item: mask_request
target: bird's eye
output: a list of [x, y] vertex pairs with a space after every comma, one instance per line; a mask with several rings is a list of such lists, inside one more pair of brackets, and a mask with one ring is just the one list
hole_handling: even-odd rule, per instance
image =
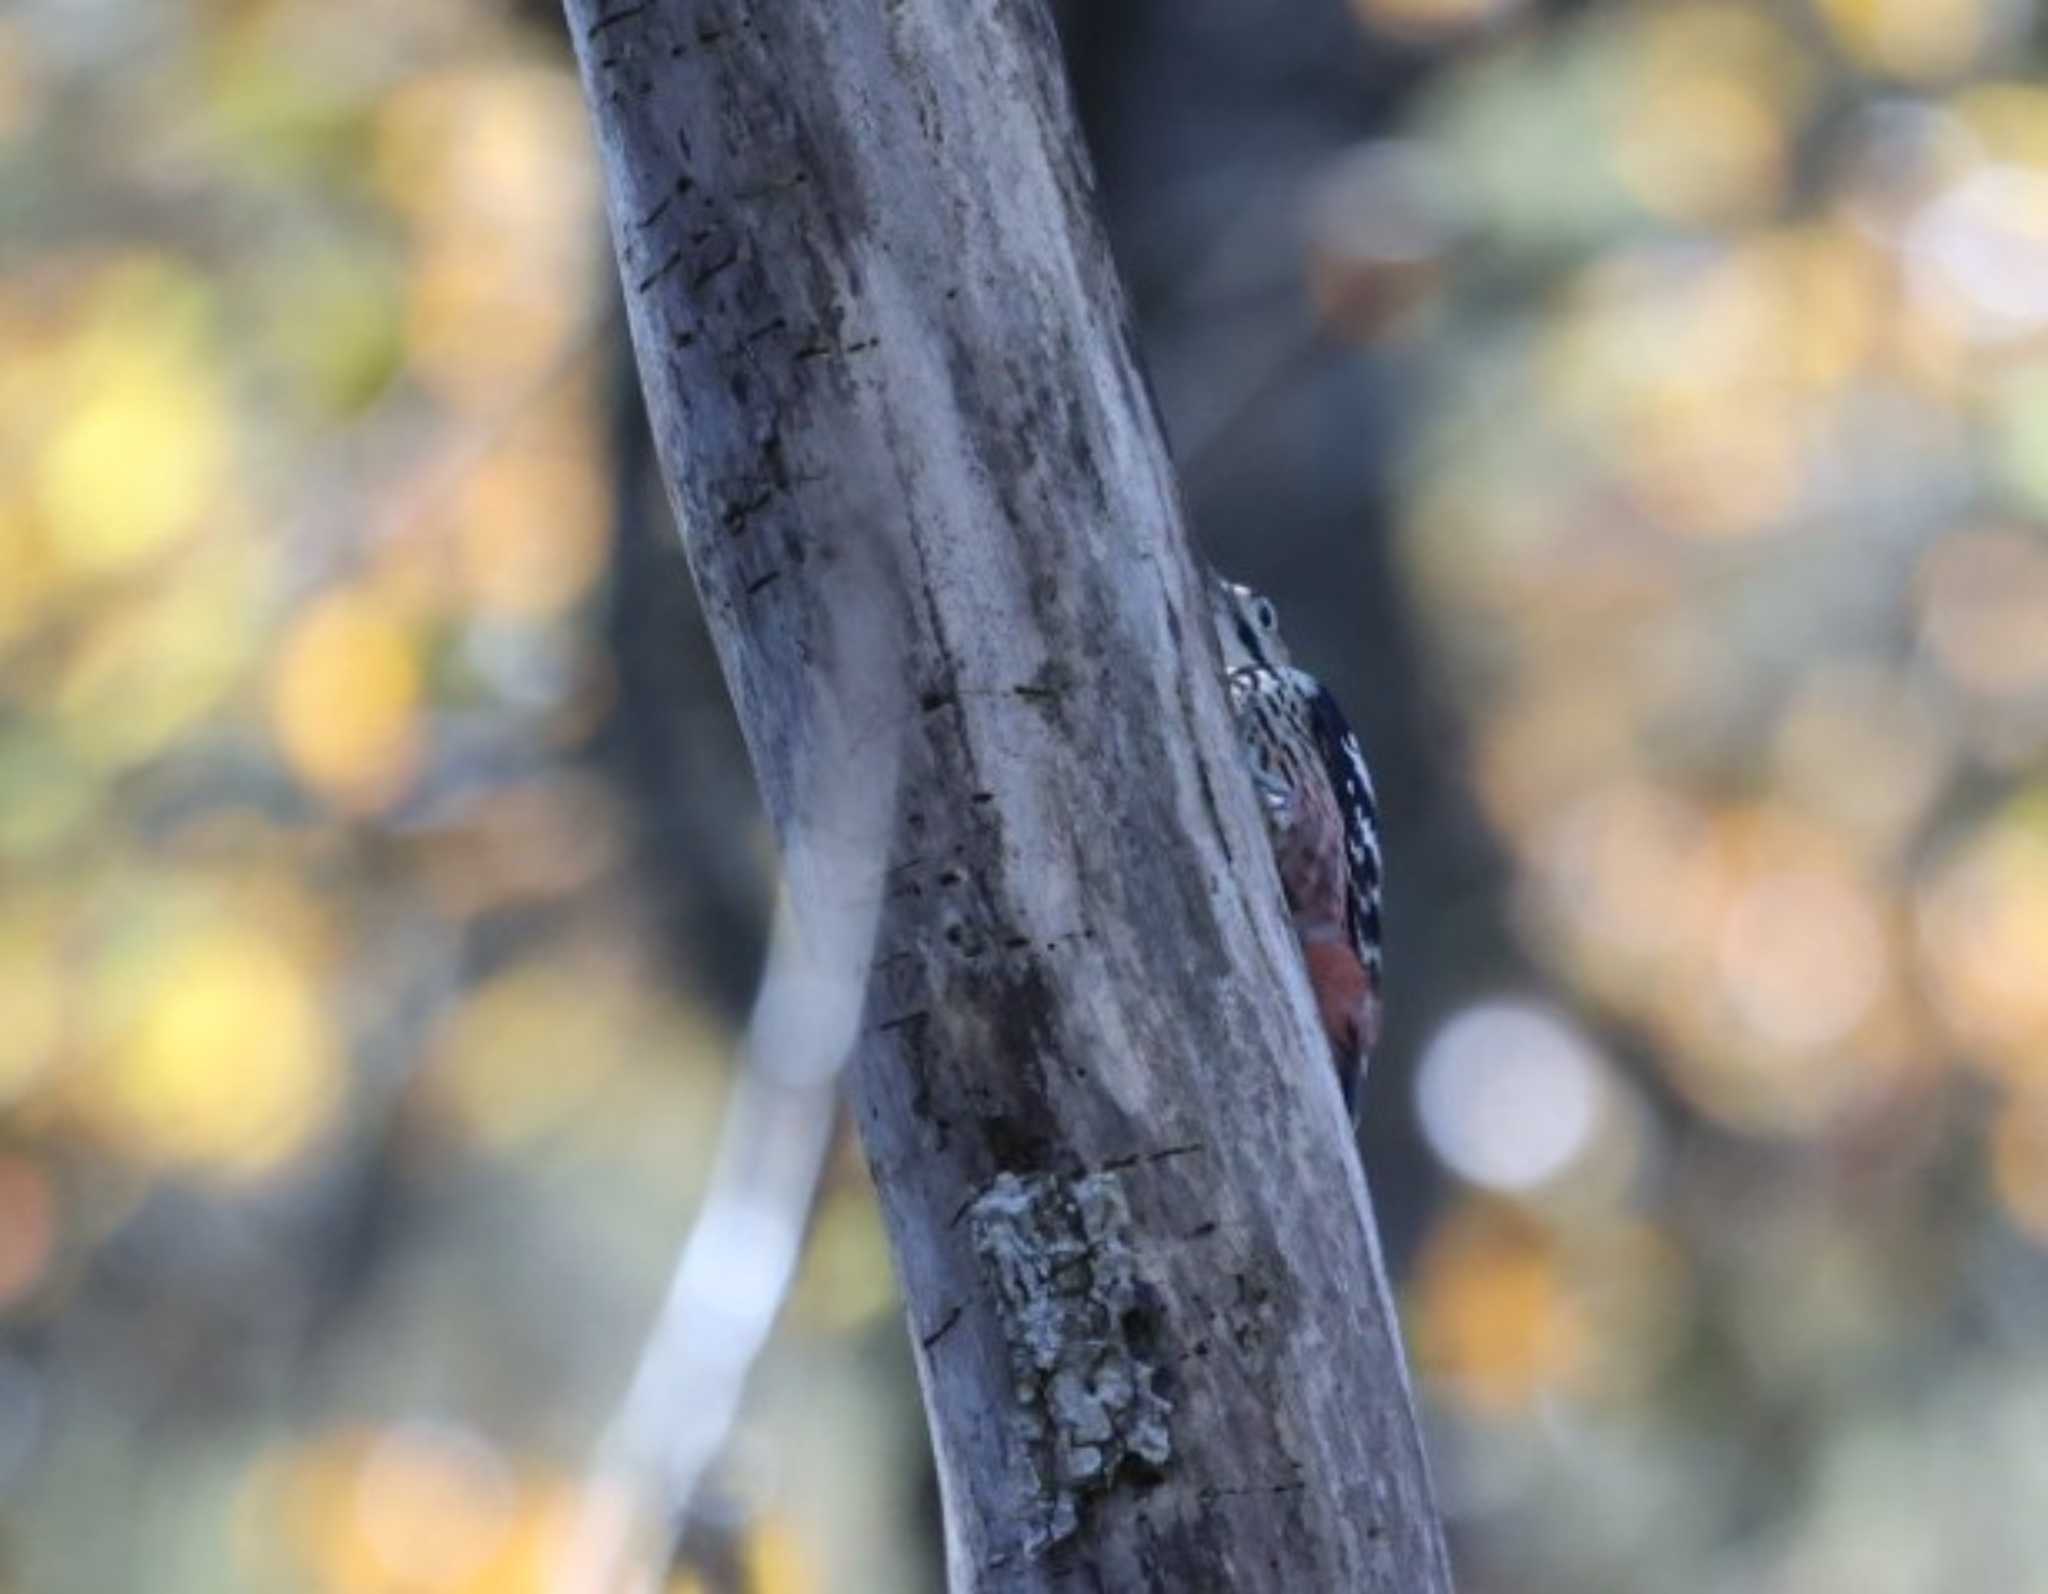
[[1255, 606], [1254, 614], [1257, 625], [1264, 631], [1271, 632], [1277, 630], [1277, 612], [1269, 599], [1260, 598]]

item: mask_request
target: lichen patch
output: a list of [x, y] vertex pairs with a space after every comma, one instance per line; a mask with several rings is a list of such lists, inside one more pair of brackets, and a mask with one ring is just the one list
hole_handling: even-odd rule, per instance
[[1156, 1301], [1136, 1272], [1130, 1211], [1118, 1173], [1098, 1172], [1071, 1179], [1052, 1174], [1001, 1174], [969, 1207], [973, 1243], [992, 1283], [1016, 1381], [1019, 1434], [1037, 1477], [1040, 1519], [1027, 1530], [1026, 1552], [1040, 1554], [1076, 1533], [1087, 1497], [1108, 1491], [1122, 1478], [1156, 1477], [1171, 1457], [1170, 1400], [1162, 1390]]

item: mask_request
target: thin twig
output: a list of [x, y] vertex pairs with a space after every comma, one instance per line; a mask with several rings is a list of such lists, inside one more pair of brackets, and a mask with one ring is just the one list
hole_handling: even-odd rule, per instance
[[[747, 1380], [792, 1284], [836, 1118], [839, 1075], [858, 1033], [882, 896], [883, 865], [894, 820], [899, 758], [889, 741], [820, 715], [816, 764], [822, 796], [784, 859], [785, 886], [763, 982], [746, 1031], [733, 1102], [726, 1116], [709, 1187], [626, 1395], [598, 1450], [597, 1476], [556, 1585], [566, 1594], [599, 1594], [656, 1587], [668, 1553], [737, 1418]], [[887, 628], [874, 608], [853, 603], [835, 618], [833, 628], [846, 665], [878, 683], [894, 680]]]

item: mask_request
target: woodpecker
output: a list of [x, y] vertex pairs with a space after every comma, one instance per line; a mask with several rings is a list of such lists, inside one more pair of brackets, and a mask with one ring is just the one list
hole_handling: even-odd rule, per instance
[[1358, 1120], [1366, 1068], [1381, 1027], [1382, 858], [1373, 785], [1360, 745], [1335, 700], [1318, 679], [1291, 664], [1272, 602], [1247, 587], [1211, 576], [1211, 604], [1235, 723], [1347, 1108]]

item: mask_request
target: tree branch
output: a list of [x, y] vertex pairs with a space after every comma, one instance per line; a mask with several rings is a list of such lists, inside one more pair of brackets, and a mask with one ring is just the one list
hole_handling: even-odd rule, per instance
[[[958, 1591], [1066, 1588], [1445, 1590], [1450, 1584], [1365, 1193], [1218, 686], [1205, 598], [1186, 551], [1170, 469], [1130, 341], [1042, 0], [895, 0], [869, 7], [824, 0], [567, 0], [608, 175], [614, 232], [653, 428], [692, 566], [778, 837], [799, 927], [876, 917], [851, 1088], [909, 1304], [945, 1500], [951, 1581]], [[830, 794], [852, 787], [894, 793], [850, 822]]]

